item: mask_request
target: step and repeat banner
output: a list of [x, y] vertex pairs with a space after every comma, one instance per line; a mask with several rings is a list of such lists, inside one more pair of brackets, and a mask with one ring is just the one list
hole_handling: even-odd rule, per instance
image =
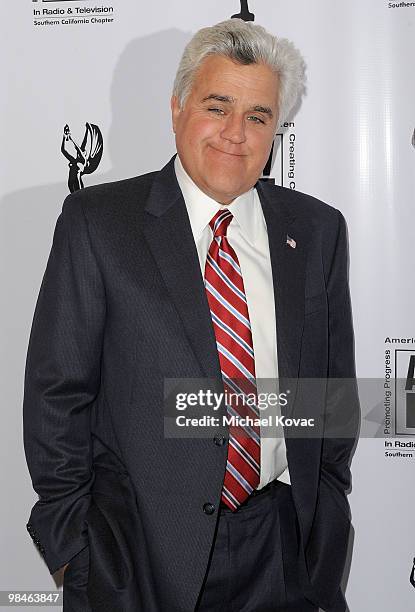
[[414, 277], [415, 107], [415, 2], [378, 0], [186, 0], [179, 2], [123, 0], [23, 0], [3, 3], [1, 46], [3, 95], [1, 103], [1, 314], [2, 338], [1, 364], [2, 414], [0, 462], [2, 488], [0, 586], [1, 591], [54, 591], [56, 586], [24, 527], [35, 499], [24, 458], [21, 423], [24, 364], [33, 311], [51, 245], [54, 226], [67, 193], [95, 184], [120, 179], [161, 168], [175, 151], [169, 104], [175, 71], [184, 46], [197, 29], [237, 15], [256, 21], [277, 35], [293, 40], [307, 61], [308, 92], [296, 115], [278, 127], [271, 164], [265, 169], [265, 176], [286, 187], [309, 193], [341, 209], [348, 223], [350, 250], [350, 277], [355, 328], [357, 366], [362, 399], [362, 434], [353, 461], [353, 489], [350, 497], [354, 528], [345, 580], [351, 612], [412, 612], [415, 604], [415, 372]]

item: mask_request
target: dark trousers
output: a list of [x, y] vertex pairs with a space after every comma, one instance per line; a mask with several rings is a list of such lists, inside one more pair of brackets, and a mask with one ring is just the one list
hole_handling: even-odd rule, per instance
[[202, 612], [317, 612], [318, 608], [302, 596], [298, 581], [298, 575], [296, 555], [298, 547], [296, 517], [290, 486], [275, 480], [267, 491], [249, 499], [235, 512], [221, 506], [214, 546], [204, 583], [196, 610]]

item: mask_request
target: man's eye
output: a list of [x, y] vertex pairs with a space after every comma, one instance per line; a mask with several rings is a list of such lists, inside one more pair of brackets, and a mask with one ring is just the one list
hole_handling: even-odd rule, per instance
[[223, 109], [218, 108], [214, 107], [210, 107], [212, 108], [208, 108], [208, 110], [218, 114], [222, 114], [224, 113]]
[[258, 123], [265, 124], [264, 120], [257, 116], [249, 116], [248, 119], [253, 121], [254, 123]]

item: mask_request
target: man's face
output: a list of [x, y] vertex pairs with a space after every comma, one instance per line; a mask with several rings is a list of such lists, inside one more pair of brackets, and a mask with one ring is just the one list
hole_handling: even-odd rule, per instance
[[239, 195], [249, 190], [258, 180], [268, 159], [275, 132], [278, 115], [278, 77], [268, 66], [261, 64], [240, 65], [220, 55], [212, 55], [205, 59], [197, 72], [190, 92], [181, 110], [177, 98], [173, 96], [171, 103], [172, 109], [173, 128], [176, 135], [176, 145], [179, 156], [186, 172], [203, 192], [222, 204], [228, 204]]

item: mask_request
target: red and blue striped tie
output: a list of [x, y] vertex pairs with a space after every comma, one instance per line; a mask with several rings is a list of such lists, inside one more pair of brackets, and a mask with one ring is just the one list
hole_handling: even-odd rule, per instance
[[[226, 469], [222, 492], [222, 501], [234, 512], [258, 485], [260, 477], [260, 428], [252, 420], [258, 417], [254, 354], [248, 308], [241, 271], [236, 253], [229, 243], [226, 233], [233, 216], [229, 209], [220, 209], [209, 223], [213, 233], [213, 239], [208, 251], [205, 269], [205, 286], [215, 334], [225, 393], [232, 399], [227, 402], [227, 413], [236, 419], [236, 423], [229, 426], [229, 443]], [[256, 398], [254, 402], [240, 401], [242, 397]], [[245, 418], [244, 422], [238, 420], [239, 416]]]

